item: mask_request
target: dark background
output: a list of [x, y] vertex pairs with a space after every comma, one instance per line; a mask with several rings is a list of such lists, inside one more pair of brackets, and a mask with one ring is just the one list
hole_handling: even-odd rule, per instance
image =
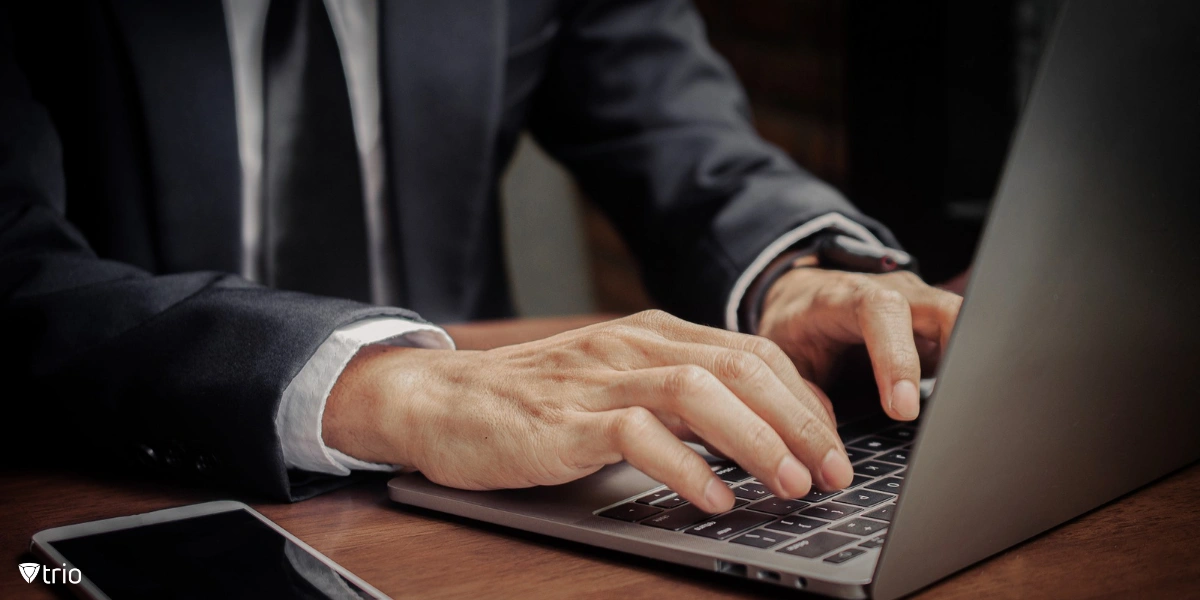
[[[728, 59], [748, 91], [759, 132], [809, 170], [838, 187], [865, 212], [885, 222], [920, 261], [923, 275], [931, 282], [944, 281], [962, 272], [969, 264], [1001, 172], [1009, 142], [1060, 0], [927, 1], [918, 3], [841, 0], [695, 0], [707, 23], [712, 44]], [[585, 223], [598, 308], [627, 313], [650, 305], [638, 279], [636, 267], [610, 226], [596, 210], [585, 209]]]

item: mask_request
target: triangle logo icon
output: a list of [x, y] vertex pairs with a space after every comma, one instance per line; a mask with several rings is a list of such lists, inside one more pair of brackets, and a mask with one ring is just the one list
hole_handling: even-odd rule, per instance
[[27, 583], [31, 583], [32, 581], [37, 575], [41, 567], [40, 563], [22, 563], [18, 565], [20, 573]]

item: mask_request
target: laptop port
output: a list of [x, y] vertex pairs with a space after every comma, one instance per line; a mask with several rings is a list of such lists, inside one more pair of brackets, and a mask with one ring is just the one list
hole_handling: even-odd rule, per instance
[[805, 589], [807, 586], [807, 582], [806, 578], [802, 577], [797, 577], [795, 581], [795, 587], [798, 589]]
[[757, 573], [757, 578], [760, 580], [777, 583], [781, 581], [782, 578], [780, 574], [777, 572], [765, 570], [759, 570]]
[[741, 564], [717, 560], [716, 563], [716, 571], [741, 577], [747, 577], [747, 567]]

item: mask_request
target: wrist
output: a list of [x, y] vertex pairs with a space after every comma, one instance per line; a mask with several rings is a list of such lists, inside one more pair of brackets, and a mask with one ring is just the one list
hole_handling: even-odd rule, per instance
[[414, 422], [419, 422], [420, 403], [424, 400], [416, 391], [416, 370], [434, 350], [378, 345], [364, 346], [344, 368], [330, 392], [322, 417], [322, 441], [326, 446], [362, 461], [410, 466], [415, 458], [410, 452]]
[[766, 320], [769, 309], [784, 295], [779, 290], [783, 287], [779, 284], [795, 271], [819, 268], [819, 258], [810, 251], [786, 253], [775, 259], [763, 272], [750, 288], [751, 292], [748, 296], [753, 304], [747, 312], [745, 326], [745, 332], [762, 334], [762, 325]]

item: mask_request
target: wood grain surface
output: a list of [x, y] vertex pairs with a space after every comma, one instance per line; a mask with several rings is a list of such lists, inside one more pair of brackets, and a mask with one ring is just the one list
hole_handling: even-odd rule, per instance
[[[280, 525], [394, 598], [620, 598], [625, 599], [794, 597], [798, 594], [757, 584], [396, 505], [386, 500], [385, 477], [380, 477], [297, 504], [249, 503]], [[920, 593], [919, 598], [1200, 598], [1200, 465], [1194, 465], [956, 575]], [[9, 566], [0, 570], [0, 599], [67, 597], [66, 590], [38, 583], [26, 584], [14, 566], [31, 558], [27, 551], [31, 535], [40, 529], [229, 497], [220, 491], [127, 477], [46, 470], [8, 470], [0, 472], [0, 553]], [[450, 328], [461, 348], [481, 348], [533, 339], [598, 321], [600, 316], [457, 326]], [[1053, 501], [1030, 488], [1029, 501]]]

